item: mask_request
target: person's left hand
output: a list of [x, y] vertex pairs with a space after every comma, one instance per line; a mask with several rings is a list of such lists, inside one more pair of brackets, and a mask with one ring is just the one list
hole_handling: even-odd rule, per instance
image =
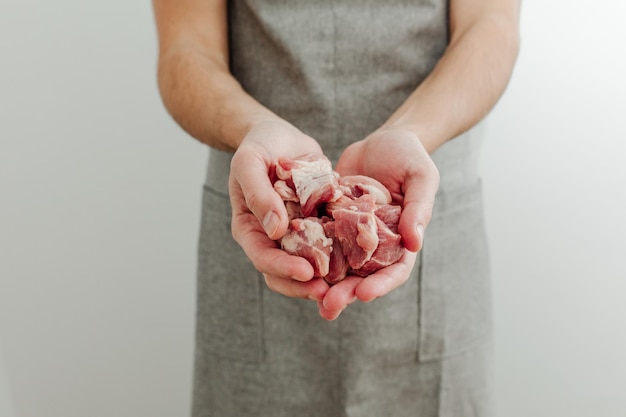
[[398, 230], [406, 251], [402, 258], [394, 264], [381, 269], [365, 278], [354, 276], [349, 276], [329, 289], [322, 300], [318, 304], [320, 315], [327, 320], [334, 320], [351, 303], [357, 300], [368, 302], [384, 295], [403, 284], [407, 280], [416, 260], [416, 252], [420, 250], [423, 244], [425, 230], [430, 220], [435, 198], [439, 185], [439, 173], [433, 161], [417, 136], [409, 130], [388, 128], [376, 131], [363, 140], [354, 143], [345, 149], [338, 162], [336, 169], [340, 175], [365, 175], [376, 179], [388, 188], [395, 203], [403, 206]]

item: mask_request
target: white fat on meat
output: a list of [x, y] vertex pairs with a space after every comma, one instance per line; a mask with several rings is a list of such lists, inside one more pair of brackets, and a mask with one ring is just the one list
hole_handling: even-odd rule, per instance
[[302, 257], [308, 260], [314, 268], [314, 275], [320, 277], [326, 276], [329, 272], [330, 256], [333, 246], [333, 240], [326, 236], [324, 230], [321, 220], [316, 218], [296, 218], [291, 221], [290, 227], [281, 240], [281, 248], [289, 254]]
[[383, 184], [373, 178], [361, 175], [352, 175], [339, 178], [339, 184], [343, 194], [351, 198], [358, 198], [364, 195], [369, 195], [373, 197], [376, 204], [390, 204], [392, 200], [391, 194]]
[[276, 167], [276, 173], [279, 179], [284, 181], [287, 184], [292, 183], [296, 194], [302, 207], [302, 211], [305, 216], [309, 216], [314, 214], [316, 209], [322, 204], [327, 202], [334, 201], [342, 196], [342, 193], [338, 186], [338, 175], [332, 168], [331, 162], [322, 154], [308, 154], [295, 160], [280, 159]]
[[283, 201], [288, 202], [288, 201], [292, 202], [296, 202], [296, 203], [300, 201], [297, 195], [295, 190], [290, 187], [285, 180], [279, 180], [274, 183], [274, 189], [279, 195]]

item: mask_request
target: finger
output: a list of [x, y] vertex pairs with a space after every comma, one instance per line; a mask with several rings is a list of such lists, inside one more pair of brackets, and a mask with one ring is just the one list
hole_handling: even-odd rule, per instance
[[323, 303], [324, 308], [331, 311], [340, 311], [356, 300], [355, 289], [359, 283], [363, 281], [363, 277], [353, 276], [349, 276], [338, 283], [332, 286], [324, 298]]
[[433, 175], [416, 177], [409, 177], [404, 185], [404, 193], [403, 206], [398, 228], [399, 233], [402, 237], [404, 246], [409, 250], [413, 252], [419, 251], [423, 245], [425, 231], [430, 221], [435, 200], [435, 196], [439, 186], [439, 177], [435, 168]]
[[238, 244], [242, 247], [244, 251], [257, 270], [264, 273], [284, 279], [291, 279], [301, 281], [308, 281], [312, 279], [314, 272], [313, 268], [307, 260], [301, 257], [290, 255], [277, 247], [276, 242], [268, 238], [261, 226], [251, 213], [236, 214], [235, 212], [232, 223], [233, 235]]
[[333, 286], [329, 289], [321, 303], [318, 303], [319, 312], [322, 317], [327, 320], [335, 320], [345, 308], [356, 300], [355, 290], [356, 286], [364, 279], [361, 277], [353, 276], [349, 276]]
[[316, 278], [306, 282], [297, 281], [264, 274], [265, 282], [269, 289], [273, 291], [289, 297], [307, 299], [320, 302], [324, 297], [330, 286], [321, 278]]
[[323, 304], [323, 302], [317, 302], [319, 313], [322, 318], [328, 321], [332, 321], [338, 318], [341, 313], [344, 310], [334, 311], [325, 308]]
[[288, 218], [284, 203], [280, 197], [274, 190], [268, 174], [268, 164], [261, 158], [249, 152], [243, 151], [234, 155], [231, 161], [231, 175], [229, 183], [229, 188], [232, 193], [240, 193], [248, 208], [255, 216], [269, 238], [277, 239], [283, 236], [288, 226]]
[[414, 265], [417, 256], [415, 252], [405, 251], [403, 257], [397, 262], [387, 267], [383, 268], [362, 280], [355, 288], [355, 295], [360, 301], [369, 302], [388, 293], [406, 282]]

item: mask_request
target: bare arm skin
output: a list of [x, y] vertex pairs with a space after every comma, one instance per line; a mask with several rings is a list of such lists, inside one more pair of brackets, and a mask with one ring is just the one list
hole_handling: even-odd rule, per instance
[[229, 58], [228, 50], [227, 5], [225, 0], [154, 0], [153, 5], [159, 40], [159, 51], [158, 74], [159, 87], [164, 104], [176, 122], [194, 138], [212, 147], [223, 150], [236, 150], [248, 131], [255, 125], [267, 121], [285, 122], [246, 93], [235, 78], [230, 74], [228, 66]]
[[[262, 121], [282, 120], [248, 95], [229, 72], [226, 1], [178, 0], [153, 0], [159, 38], [159, 86], [165, 105], [176, 121], [195, 138], [215, 148], [235, 150], [251, 126]], [[496, 102], [508, 83], [519, 48], [519, 14], [520, 0], [450, 0], [450, 44], [431, 74], [398, 109], [381, 128], [404, 128], [415, 133], [430, 153], [443, 143], [466, 130], [483, 118]]]
[[496, 103], [508, 84], [519, 50], [519, 16], [520, 0], [450, 0], [450, 44], [432, 72], [381, 128], [403, 128], [413, 132], [419, 137], [427, 151], [431, 153], [442, 144], [467, 130], [484, 118]]

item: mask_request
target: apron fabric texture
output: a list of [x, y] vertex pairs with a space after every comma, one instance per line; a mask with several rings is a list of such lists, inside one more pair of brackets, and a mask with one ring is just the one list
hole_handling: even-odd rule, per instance
[[[443, 145], [433, 155], [442, 179], [423, 247], [409, 281], [386, 296], [367, 304], [356, 302], [331, 323], [320, 318], [314, 302], [288, 298], [270, 291], [241, 249], [233, 240], [230, 228], [231, 210], [228, 198], [228, 176], [231, 153], [211, 149], [204, 190], [198, 264], [197, 321], [193, 404], [192, 417], [285, 417], [490, 416], [489, 379], [491, 315], [487, 248], [483, 219], [481, 185], [477, 170], [481, 128], [476, 128]], [[270, 109], [319, 141], [333, 164], [348, 144], [365, 137], [381, 125], [430, 72], [448, 44], [447, 0], [390, 1], [358, 0], [241, 0], [229, 2], [231, 70], [245, 90]]]

